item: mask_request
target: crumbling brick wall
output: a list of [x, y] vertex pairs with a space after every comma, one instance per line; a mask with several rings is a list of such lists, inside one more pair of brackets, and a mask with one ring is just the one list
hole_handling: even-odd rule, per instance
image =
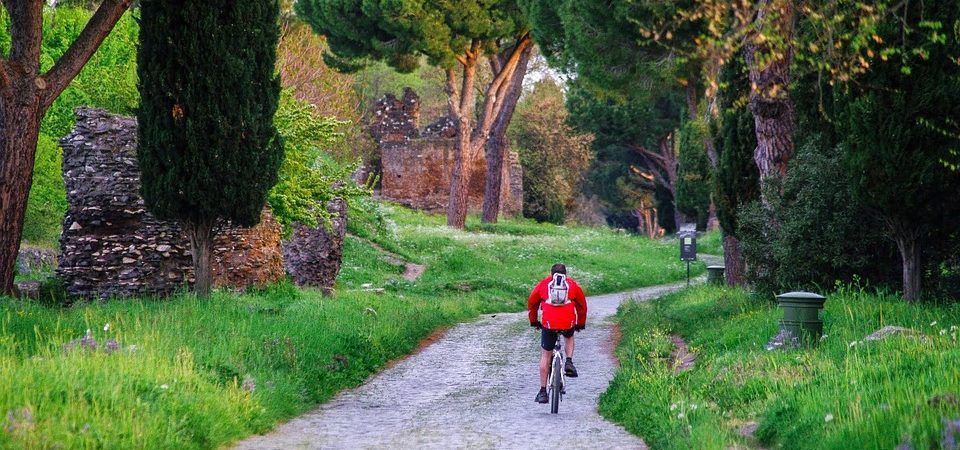
[[[410, 207], [431, 211], [445, 211], [450, 191], [450, 173], [452, 168], [456, 134], [456, 129], [450, 118], [442, 118], [419, 132], [419, 117], [420, 99], [407, 87], [401, 99], [389, 94], [375, 104], [371, 132], [380, 147], [382, 172], [381, 183], [381, 197]], [[501, 202], [501, 212], [508, 215], [516, 215], [522, 213], [522, 170], [516, 153], [508, 150], [502, 177]], [[486, 162], [481, 153], [477, 158], [465, 158], [465, 164], [469, 164], [468, 197], [468, 207], [472, 210], [478, 210], [482, 207], [486, 172]]]
[[[147, 211], [140, 193], [140, 174], [136, 155], [137, 125], [135, 119], [117, 116], [100, 109], [78, 108], [76, 112], [77, 124], [73, 131], [60, 140], [63, 151], [63, 173], [69, 206], [64, 219], [60, 245], [61, 252], [57, 272], [64, 282], [67, 292], [73, 296], [106, 298], [113, 296], [164, 295], [193, 282], [192, 258], [189, 249], [189, 241], [176, 223], [157, 219]], [[249, 285], [264, 285], [284, 277], [279, 226], [267, 213], [262, 224], [250, 230], [226, 226], [214, 242], [214, 285], [243, 288]]]

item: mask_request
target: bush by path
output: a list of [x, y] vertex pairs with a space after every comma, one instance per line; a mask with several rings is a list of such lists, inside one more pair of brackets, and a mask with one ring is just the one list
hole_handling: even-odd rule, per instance
[[[412, 261], [427, 265], [427, 272], [414, 284], [401, 279], [402, 268], [382, 260], [382, 254], [361, 239], [348, 238], [336, 296], [329, 298], [285, 284], [241, 295], [218, 291], [208, 302], [184, 294], [167, 300], [139, 299], [58, 308], [0, 297], [0, 448], [218, 448], [247, 435], [267, 431], [277, 423], [315, 407], [342, 389], [358, 385], [392, 359], [405, 355], [434, 330], [487, 313], [520, 310], [532, 284], [544, 276], [552, 263], [563, 260], [591, 295], [681, 279], [686, 268], [677, 261], [676, 246], [610, 231], [510, 221], [483, 227], [472, 217], [467, 232], [448, 230], [442, 216], [430, 216], [393, 207], [358, 216], [351, 229]], [[380, 295], [364, 289], [366, 283], [386, 291]]]
[[[766, 351], [765, 344], [777, 331], [777, 322], [783, 315], [772, 303], [749, 297], [744, 291], [721, 288], [696, 287], [645, 304], [627, 303], [618, 314], [624, 336], [617, 351], [622, 367], [601, 401], [601, 413], [644, 438], [652, 448], [720, 448], [756, 444], [800, 449], [893, 448], [905, 443], [912, 448], [940, 448], [960, 438], [960, 328], [960, 305], [908, 305], [896, 296], [843, 288], [829, 295], [824, 312], [825, 336], [816, 349], [807, 351]], [[695, 368], [675, 375], [667, 366], [671, 334], [682, 335], [698, 355]], [[921, 339], [895, 335], [879, 341], [864, 342], [864, 337], [887, 325], [905, 326], [926, 336]]]

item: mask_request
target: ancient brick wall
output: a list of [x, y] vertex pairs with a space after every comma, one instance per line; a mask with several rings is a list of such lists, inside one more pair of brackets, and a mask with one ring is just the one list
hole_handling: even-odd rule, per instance
[[[374, 122], [371, 126], [371, 132], [380, 147], [382, 172], [381, 185], [381, 197], [410, 207], [437, 212], [444, 211], [448, 202], [450, 185], [450, 172], [452, 168], [456, 134], [456, 130], [449, 118], [442, 118], [419, 132], [419, 98], [407, 87], [401, 100], [389, 94], [379, 101], [374, 108]], [[516, 153], [508, 150], [503, 172], [501, 195], [501, 213], [509, 215], [519, 215], [522, 211], [522, 170]], [[482, 208], [486, 169], [486, 163], [482, 153], [475, 158], [464, 160], [469, 165], [468, 196], [468, 207], [476, 212]]]
[[[146, 210], [140, 191], [140, 177], [136, 154], [137, 127], [135, 119], [117, 116], [100, 109], [77, 108], [77, 125], [70, 134], [60, 140], [63, 151], [63, 174], [69, 203], [60, 240], [61, 253], [57, 271], [70, 295], [105, 298], [111, 296], [164, 295], [193, 282], [192, 260], [189, 249], [189, 241], [176, 223], [158, 220]], [[252, 229], [226, 227], [215, 242], [214, 285], [244, 288], [249, 285], [262, 285], [280, 279], [283, 275], [279, 225], [268, 216], [261, 225]]]

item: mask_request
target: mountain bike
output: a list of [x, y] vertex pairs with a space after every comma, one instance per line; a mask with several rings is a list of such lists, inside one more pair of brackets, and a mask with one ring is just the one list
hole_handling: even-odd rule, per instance
[[565, 384], [564, 368], [565, 358], [561, 346], [562, 336], [558, 336], [554, 350], [548, 378], [548, 388], [550, 400], [551, 414], [557, 414], [562, 397], [565, 393]]

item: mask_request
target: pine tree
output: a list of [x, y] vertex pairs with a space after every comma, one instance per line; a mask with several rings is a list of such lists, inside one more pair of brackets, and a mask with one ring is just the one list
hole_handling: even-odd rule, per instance
[[276, 0], [207, 0], [200, 2], [185, 0], [144, 0], [141, 4], [140, 50], [138, 56], [141, 102], [139, 112], [139, 158], [142, 174], [142, 192], [148, 209], [160, 218], [180, 221], [190, 237], [196, 278], [196, 292], [203, 297], [210, 291], [212, 242], [220, 223], [230, 219], [236, 225], [249, 226], [257, 224], [268, 190], [277, 182], [277, 173], [283, 157], [283, 144], [272, 122], [279, 101], [280, 81], [275, 72], [279, 6]]

